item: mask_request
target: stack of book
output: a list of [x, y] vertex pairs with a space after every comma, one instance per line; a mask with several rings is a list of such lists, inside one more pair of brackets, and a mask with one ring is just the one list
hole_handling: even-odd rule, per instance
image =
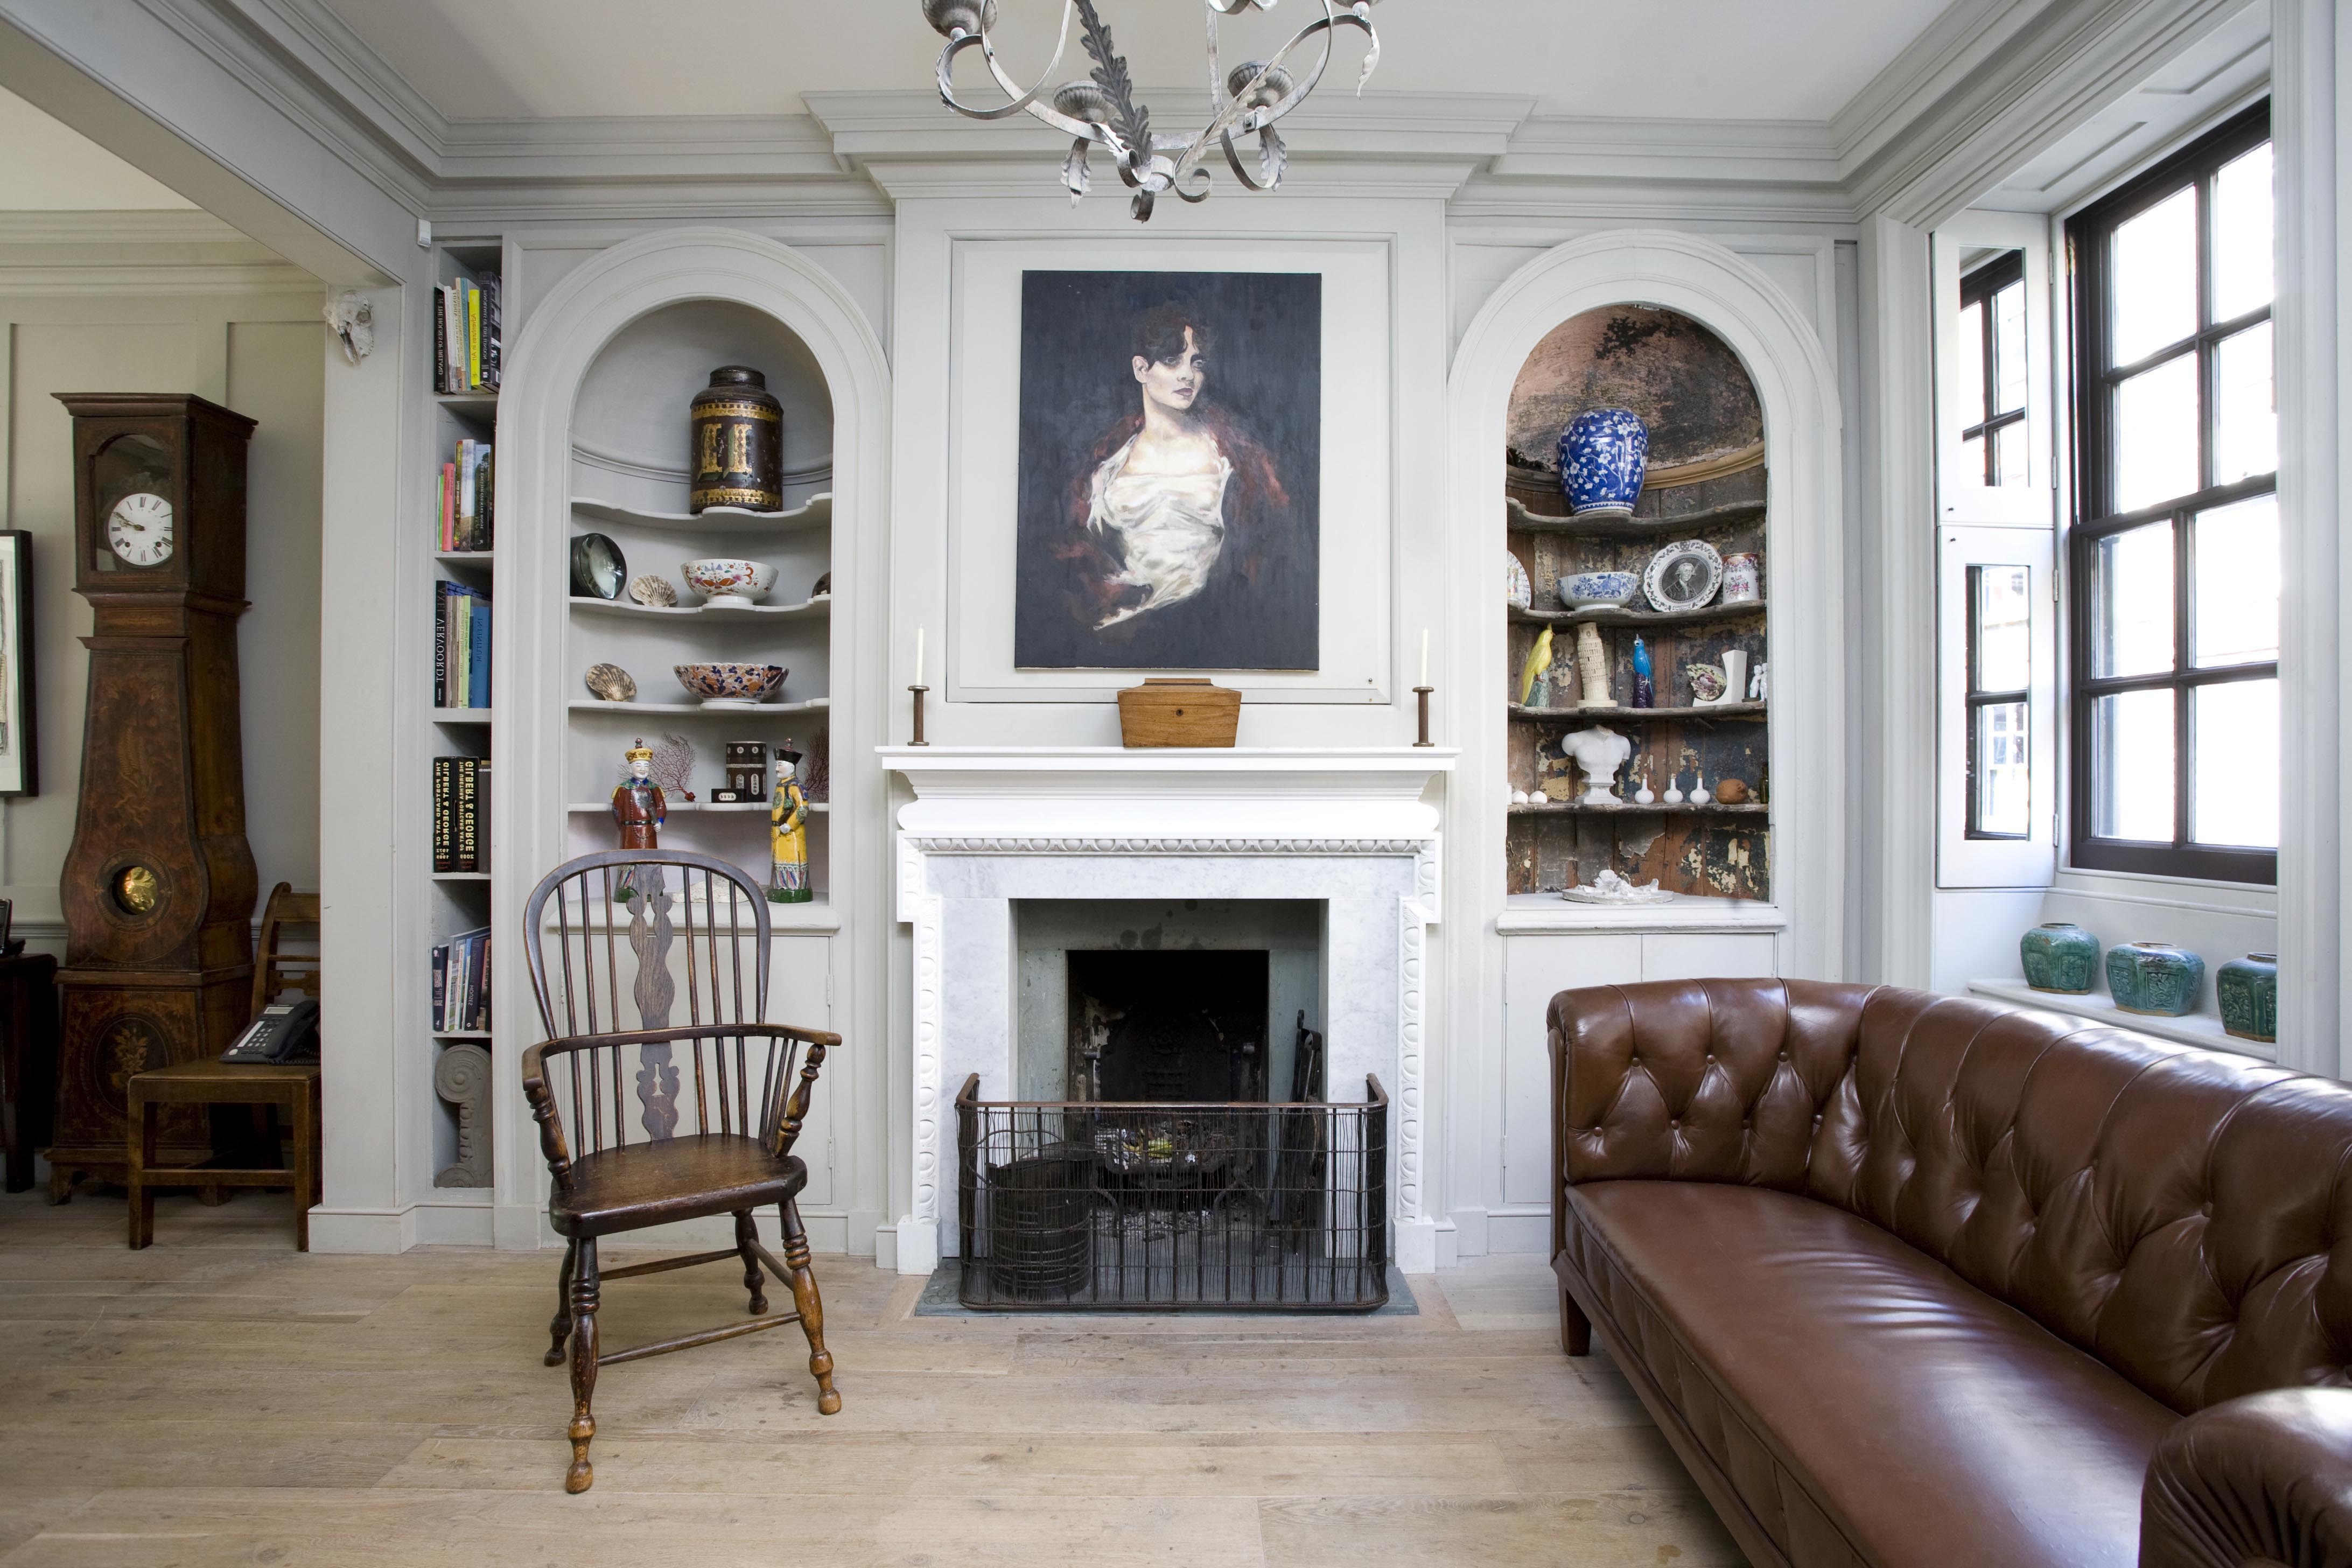
[[453, 936], [446, 943], [432, 949], [432, 991], [436, 1031], [443, 1034], [488, 1030], [489, 1026], [490, 939], [488, 926]]
[[479, 284], [463, 278], [436, 289], [436, 390], [447, 395], [496, 391], [500, 382], [500, 335], [499, 279], [494, 275]]
[[487, 871], [489, 866], [488, 829], [491, 762], [469, 756], [445, 756], [433, 759], [432, 790], [434, 870], [439, 873], [472, 873]]
[[438, 521], [440, 550], [445, 552], [489, 551], [493, 546], [493, 468], [491, 442], [466, 438], [457, 442], [453, 460], [443, 465], [440, 481]]
[[434, 706], [444, 709], [485, 709], [490, 706], [490, 658], [491, 605], [487, 592], [444, 580], [436, 584], [436, 607], [434, 636]]

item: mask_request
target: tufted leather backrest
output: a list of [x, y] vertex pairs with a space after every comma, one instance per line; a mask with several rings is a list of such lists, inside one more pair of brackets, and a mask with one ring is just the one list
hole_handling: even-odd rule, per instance
[[2101, 1359], [2151, 1394], [2183, 1413], [2263, 1388], [2352, 1380], [2352, 1090], [2333, 1082], [2108, 1028], [1910, 991], [1796, 981], [1718, 980], [1597, 987], [1561, 993], [1550, 1005], [1559, 1175], [1566, 1184], [1627, 1178], [1748, 1183], [1807, 1194], [1879, 1225]]

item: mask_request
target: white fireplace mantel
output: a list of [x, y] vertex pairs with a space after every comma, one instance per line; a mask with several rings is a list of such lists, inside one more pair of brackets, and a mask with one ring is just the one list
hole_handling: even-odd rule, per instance
[[898, 914], [913, 931], [911, 1208], [895, 1227], [899, 1270], [928, 1274], [953, 1247], [953, 1096], [967, 1075], [979, 1074], [984, 1097], [1009, 1098], [1016, 1024], [1012, 984], [1013, 904], [1019, 900], [1184, 898], [1318, 900], [1326, 904], [1327, 1079], [1335, 1100], [1371, 1073], [1391, 1095], [1393, 1258], [1410, 1273], [1434, 1267], [1435, 1221], [1424, 1210], [1423, 1165], [1427, 930], [1439, 912], [1439, 811], [1423, 797], [1460, 754], [1444, 748], [1150, 750], [906, 746], [878, 749], [885, 767], [905, 775], [918, 797], [898, 812]]

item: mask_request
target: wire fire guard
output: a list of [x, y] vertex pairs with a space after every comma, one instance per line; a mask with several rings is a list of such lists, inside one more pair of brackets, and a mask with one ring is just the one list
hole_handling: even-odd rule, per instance
[[1365, 1104], [982, 1102], [975, 1074], [959, 1093], [961, 1303], [980, 1310], [1371, 1311], [1388, 1301], [1386, 1246], [1388, 1099], [1376, 1078], [1367, 1078]]

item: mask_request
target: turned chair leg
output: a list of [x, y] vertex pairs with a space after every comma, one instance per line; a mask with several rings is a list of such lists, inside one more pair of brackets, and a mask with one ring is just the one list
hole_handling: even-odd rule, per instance
[[1573, 1358], [1591, 1354], [1591, 1326], [1590, 1321], [1566, 1289], [1562, 1288], [1559, 1292], [1560, 1312], [1560, 1339], [1563, 1352]]
[[737, 1249], [745, 1268], [744, 1283], [749, 1294], [750, 1310], [754, 1315], [763, 1314], [769, 1310], [764, 1292], [764, 1270], [757, 1250], [756, 1228], [752, 1210], [738, 1212], [735, 1216]]
[[593, 1483], [593, 1468], [587, 1458], [596, 1426], [591, 1410], [598, 1364], [598, 1334], [594, 1317], [599, 1306], [600, 1281], [596, 1239], [585, 1237], [573, 1243], [576, 1258], [572, 1270], [570, 1301], [572, 1321], [570, 1340], [570, 1378], [575, 1410], [567, 1431], [573, 1456], [565, 1480], [565, 1491], [575, 1495], [588, 1490]]
[[579, 1243], [575, 1240], [568, 1243], [559, 1276], [557, 1310], [550, 1321], [551, 1345], [543, 1359], [545, 1365], [551, 1367], [564, 1363], [572, 1324], [570, 1298]]
[[784, 1247], [783, 1258], [789, 1272], [788, 1280], [810, 1349], [809, 1366], [821, 1390], [817, 1407], [822, 1415], [838, 1414], [843, 1403], [832, 1382], [833, 1360], [824, 1344], [823, 1333], [823, 1307], [810, 1263], [811, 1248], [794, 1201], [788, 1199], [779, 1205]]

